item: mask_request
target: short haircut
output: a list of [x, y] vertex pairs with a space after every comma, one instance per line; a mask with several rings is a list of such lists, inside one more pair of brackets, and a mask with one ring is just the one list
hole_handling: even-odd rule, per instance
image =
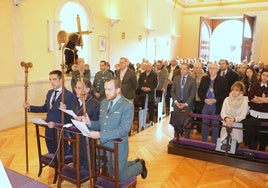
[[124, 57], [119, 58], [125, 60], [125, 62], [129, 63], [127, 62], [129, 62], [128, 58]]
[[224, 59], [220, 59], [219, 63], [220, 62], [222, 61], [226, 63], [226, 65], [230, 65], [229, 64], [228, 60]]
[[261, 73], [268, 72], [268, 69], [266, 68], [262, 69], [260, 76], [261, 75], [263, 74]]
[[62, 79], [62, 72], [59, 70], [54, 70], [50, 72], [49, 75], [55, 74], [56, 75], [58, 75], [56, 76], [60, 79]]
[[121, 88], [122, 85], [120, 80], [119, 77], [113, 77], [108, 79], [104, 82], [108, 82], [113, 81], [114, 83], [114, 85], [116, 89]]
[[216, 63], [210, 63], [208, 66], [208, 68], [212, 68], [210, 67], [215, 68], [219, 69], [219, 65]]
[[161, 60], [157, 60], [158, 63], [163, 64], [163, 61]]
[[234, 90], [232, 89], [236, 87], [240, 89], [240, 91], [242, 91], [244, 95], [246, 92], [246, 88], [244, 83], [240, 81], [236, 81], [231, 87], [231, 91]]
[[179, 66], [181, 67], [182, 65], [186, 65], [186, 68], [189, 69], [190, 69], [190, 65], [187, 63], [183, 63]]
[[104, 60], [101, 60], [100, 63], [104, 63], [105, 67], [106, 66], [110, 64]]

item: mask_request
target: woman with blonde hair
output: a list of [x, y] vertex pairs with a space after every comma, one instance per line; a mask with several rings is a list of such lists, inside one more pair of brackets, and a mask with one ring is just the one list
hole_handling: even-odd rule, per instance
[[221, 141], [222, 141], [227, 137], [227, 133], [228, 127], [231, 132], [230, 134], [232, 139], [238, 141], [236, 142], [241, 143], [243, 140], [243, 125], [241, 121], [245, 119], [248, 111], [248, 97], [244, 95], [246, 91], [244, 83], [240, 81], [236, 81], [231, 87], [231, 92], [230, 92], [228, 97], [225, 98], [220, 115], [223, 120], [222, 122], [223, 126], [221, 130], [220, 137]]

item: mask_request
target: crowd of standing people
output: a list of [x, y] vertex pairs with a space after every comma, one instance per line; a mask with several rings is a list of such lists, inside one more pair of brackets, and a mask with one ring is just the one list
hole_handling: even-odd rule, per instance
[[[79, 71], [70, 71], [72, 76], [71, 83], [72, 92], [62, 87], [62, 72], [58, 70], [50, 71], [49, 76], [52, 89], [48, 91], [44, 105], [34, 106], [27, 101], [22, 105], [30, 112], [46, 112], [48, 125], [46, 132], [47, 137], [53, 136], [51, 130], [55, 123], [62, 123], [60, 108], [72, 109], [78, 116], [76, 120], [84, 122], [91, 130], [89, 139], [100, 139], [102, 145], [113, 147], [112, 141], [120, 136], [123, 140], [119, 147], [119, 168], [120, 180], [126, 180], [130, 177], [141, 174], [142, 178], [147, 178], [147, 169], [144, 160], [139, 158], [133, 161], [128, 161], [128, 134], [133, 124], [134, 108], [134, 100], [136, 95], [148, 95], [148, 121], [152, 126], [155, 121], [154, 107], [160, 99], [156, 95], [157, 90], [163, 92], [165, 96], [164, 114], [168, 115], [171, 111], [170, 123], [174, 128], [174, 143], [178, 142], [181, 135], [189, 139], [192, 128], [188, 114], [192, 112], [222, 117], [222, 121], [215, 120], [211, 121], [205, 119], [199, 120], [203, 123], [198, 129], [202, 136], [202, 141], [207, 141], [211, 130], [212, 136], [212, 142], [216, 143], [218, 138], [225, 139], [227, 130], [231, 131], [231, 136], [239, 143], [243, 142], [251, 149], [257, 149], [265, 151], [268, 139], [266, 133], [259, 131], [268, 129], [260, 126], [261, 122], [268, 122], [268, 70], [261, 61], [258, 66], [244, 61], [240, 64], [236, 65], [222, 58], [219, 62], [207, 62], [203, 60], [174, 58], [170, 61], [158, 60], [152, 63], [144, 59], [134, 66], [127, 57], [121, 57], [115, 65], [116, 70], [112, 71], [108, 62], [104, 60], [99, 62], [100, 69], [92, 79], [89, 65], [87, 68], [82, 79]], [[86, 159], [85, 138], [81, 139], [81, 165], [88, 170]], [[48, 139], [46, 143], [49, 152], [54, 153], [56, 149]], [[77, 58], [76, 66], [85, 66], [84, 58]], [[82, 112], [82, 100], [85, 100], [86, 112]], [[71, 122], [71, 117], [65, 116], [65, 123]], [[71, 152], [66, 142], [66, 156]], [[65, 94], [65, 100], [61, 100], [62, 90]], [[210, 127], [208, 123], [215, 125]]]
[[[148, 94], [148, 121], [152, 126], [156, 120], [154, 109], [161, 99], [155, 95], [159, 91], [164, 92], [165, 100], [164, 109], [163, 113], [167, 115], [171, 112], [170, 123], [174, 128], [174, 134], [175, 142], [178, 142], [179, 136], [183, 134], [185, 138], [190, 138], [190, 132], [192, 128], [189, 122], [188, 114], [192, 112], [222, 117], [222, 121], [201, 119], [203, 125], [195, 127], [202, 134], [201, 141], [207, 141], [210, 134], [212, 135], [212, 142], [216, 143], [219, 137], [222, 141], [226, 136], [227, 127], [238, 127], [241, 129], [232, 128], [232, 138], [236, 140], [238, 144], [242, 142], [251, 149], [265, 150], [267, 140], [265, 134], [258, 132], [266, 128], [259, 125], [262, 122], [268, 121], [267, 115], [268, 109], [267, 99], [268, 95], [266, 78], [267, 68], [262, 61], [258, 63], [243, 61], [239, 64], [235, 64], [225, 59], [221, 59], [217, 62], [211, 62], [200, 59], [184, 59], [174, 58], [169, 61], [159, 60], [152, 63], [145, 59], [135, 65], [129, 61], [127, 57], [121, 57], [115, 65], [115, 71], [111, 70], [108, 62], [100, 61], [100, 70], [93, 79], [93, 83], [92, 91], [98, 100], [98, 91], [103, 89], [105, 80], [114, 76], [120, 78], [122, 85], [121, 92], [124, 97], [132, 103], [134, 102], [135, 95], [144, 95]], [[219, 126], [207, 126], [210, 123]], [[100, 96], [99, 101], [104, 99]], [[102, 74], [107, 76], [98, 76]], [[244, 110], [236, 110], [240, 108]]]

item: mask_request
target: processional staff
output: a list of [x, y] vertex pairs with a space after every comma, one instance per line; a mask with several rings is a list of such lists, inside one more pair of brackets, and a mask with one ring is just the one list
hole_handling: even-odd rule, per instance
[[[24, 86], [25, 90], [25, 102], [29, 101], [28, 100], [28, 69], [32, 67], [33, 66], [31, 62], [26, 63], [26, 62], [23, 61], [19, 64], [23, 67], [24, 67], [25, 78], [25, 82]], [[26, 150], [25, 148], [26, 154], [26, 172], [28, 173], [29, 168], [28, 159], [28, 129], [27, 127], [28, 119], [27, 115], [28, 111], [26, 107], [24, 111], [25, 117], [24, 116], [25, 120], [25, 122], [24, 120], [25, 126], [25, 146]]]
[[[84, 80], [84, 72], [89, 69], [89, 66], [87, 65], [78, 65], [74, 64], [72, 67], [73, 72], [78, 70], [80, 74], [81, 84], [82, 85], [81, 92], [82, 108], [83, 112], [83, 116], [86, 117], [87, 114], [86, 109], [85, 103], [86, 97], [85, 87]], [[90, 152], [89, 141], [87, 137], [86, 139], [86, 146], [87, 154], [88, 164], [90, 180], [90, 187], [92, 187], [92, 174], [91, 165]]]
[[[62, 86], [61, 101], [62, 103], [66, 103], [64, 102], [65, 96], [65, 75], [64, 77], [65, 68], [67, 67], [63, 59], [62, 65], [61, 63], [62, 78]], [[64, 124], [64, 113], [65, 112], [61, 111], [61, 122], [63, 126]], [[64, 48], [63, 46], [63, 52], [64, 50], [65, 46]]]

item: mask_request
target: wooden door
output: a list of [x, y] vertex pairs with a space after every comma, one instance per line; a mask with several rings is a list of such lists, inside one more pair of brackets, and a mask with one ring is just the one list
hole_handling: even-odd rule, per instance
[[241, 61], [246, 60], [250, 61], [251, 57], [253, 53], [253, 48], [252, 50], [253, 42], [254, 27], [255, 23], [255, 17], [251, 17], [247, 15], [244, 15], [243, 18], [243, 31], [242, 42], [241, 57]]
[[210, 46], [210, 39], [212, 30], [211, 27], [211, 19], [203, 17], [200, 17], [200, 22], [199, 35], [200, 33], [199, 42], [199, 48], [198, 57], [207, 60], [209, 60]]

